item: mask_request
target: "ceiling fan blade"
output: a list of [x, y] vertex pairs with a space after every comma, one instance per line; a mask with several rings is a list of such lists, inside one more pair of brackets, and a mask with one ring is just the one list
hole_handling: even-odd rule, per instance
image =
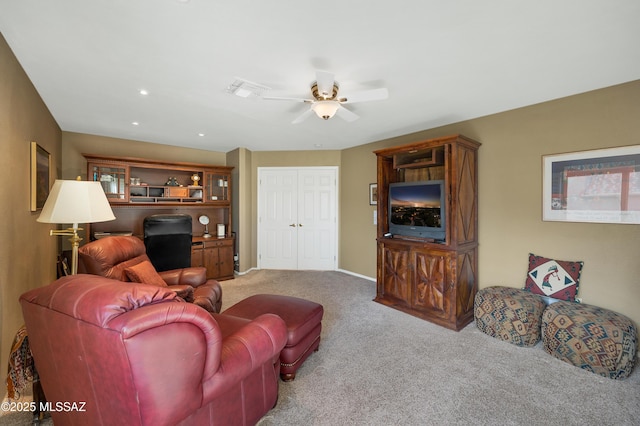
[[334, 74], [328, 72], [322, 71], [316, 71], [316, 82], [318, 89], [318, 95], [326, 97], [331, 97], [333, 93], [333, 88], [335, 80]]
[[375, 89], [356, 92], [339, 98], [340, 103], [351, 103], [372, 101], [379, 100], [388, 99], [388, 90], [385, 88]]
[[292, 121], [292, 124], [296, 124], [300, 123], [308, 118], [313, 114], [315, 113], [313, 111], [310, 107], [309, 109]]
[[287, 97], [262, 97], [263, 100], [272, 100], [285, 101], [302, 102], [311, 103], [314, 101], [310, 99], [299, 98]]
[[337, 110], [336, 113], [341, 118], [348, 122], [352, 122], [358, 119], [360, 117], [359, 116], [346, 108], [345, 108], [340, 105]]

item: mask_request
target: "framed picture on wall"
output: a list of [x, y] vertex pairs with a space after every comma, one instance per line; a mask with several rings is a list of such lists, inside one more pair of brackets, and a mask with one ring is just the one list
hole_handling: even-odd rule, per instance
[[543, 221], [549, 221], [640, 224], [640, 145], [622, 147], [543, 156]]
[[378, 194], [377, 183], [373, 183], [369, 184], [369, 204], [371, 205], [375, 205], [377, 204]]
[[49, 194], [50, 182], [50, 165], [51, 157], [49, 153], [35, 142], [31, 142], [31, 191], [30, 189], [31, 197], [30, 207], [31, 211], [36, 211], [42, 209]]

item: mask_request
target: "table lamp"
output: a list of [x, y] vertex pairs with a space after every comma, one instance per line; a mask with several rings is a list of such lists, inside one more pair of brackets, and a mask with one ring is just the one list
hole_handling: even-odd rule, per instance
[[72, 236], [69, 240], [72, 244], [72, 255], [71, 274], [75, 275], [77, 271], [79, 241], [83, 240], [78, 236], [77, 231], [83, 229], [78, 227], [78, 223], [91, 223], [109, 221], [115, 218], [100, 182], [81, 181], [79, 176], [76, 180], [55, 180], [47, 199], [37, 220], [44, 223], [73, 224], [71, 228], [60, 230], [51, 230], [49, 235], [62, 236], [60, 235]]

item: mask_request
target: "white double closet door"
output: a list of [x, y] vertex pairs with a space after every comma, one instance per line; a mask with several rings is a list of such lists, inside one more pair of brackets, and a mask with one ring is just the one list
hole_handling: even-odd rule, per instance
[[259, 269], [322, 270], [335, 270], [337, 266], [337, 167], [267, 168], [258, 168], [258, 265]]

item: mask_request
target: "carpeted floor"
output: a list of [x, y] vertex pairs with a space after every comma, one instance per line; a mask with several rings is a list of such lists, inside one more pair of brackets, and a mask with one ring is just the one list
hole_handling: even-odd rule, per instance
[[[325, 312], [320, 350], [312, 355], [299, 370], [294, 382], [280, 383], [279, 404], [260, 421], [259, 426], [284, 425], [471, 425], [640, 425], [640, 374], [637, 366], [630, 378], [619, 381], [604, 378], [564, 363], [546, 354], [539, 345], [533, 348], [520, 348], [484, 335], [472, 324], [457, 333], [373, 302], [375, 282], [338, 272], [289, 271], [256, 271], [223, 283], [223, 310], [247, 296], [259, 293], [285, 294], [309, 299], [324, 305]], [[29, 413], [0, 416], [0, 425], [31, 425]]]
[[338, 272], [255, 271], [236, 280], [223, 282], [224, 300], [223, 309], [251, 294], [264, 292], [304, 297], [324, 305], [325, 312], [320, 350], [309, 358], [298, 372], [295, 382], [281, 383], [278, 405], [261, 420], [260, 425], [512, 425], [640, 425], [640, 374], [637, 367], [629, 379], [618, 381], [604, 378], [562, 362], [545, 353], [540, 345], [533, 348], [521, 348], [484, 335], [472, 323], [460, 332], [451, 331], [373, 302], [376, 283]]

